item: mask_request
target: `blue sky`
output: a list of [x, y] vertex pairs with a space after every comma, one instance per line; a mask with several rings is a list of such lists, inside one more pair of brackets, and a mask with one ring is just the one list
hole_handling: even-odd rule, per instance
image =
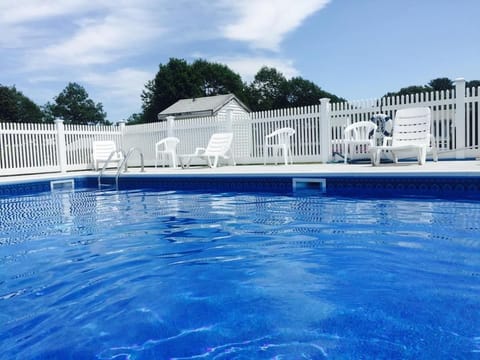
[[103, 104], [109, 120], [116, 122], [142, 109], [140, 96], [146, 81], [153, 79], [160, 63], [165, 64], [173, 56], [191, 62], [198, 58], [226, 64], [248, 83], [263, 65], [274, 67], [288, 77], [299, 76], [312, 81], [325, 90], [351, 100], [375, 98], [409, 85], [423, 85], [438, 77], [480, 80], [480, 29], [479, 25], [480, 1], [475, 0], [189, 0], [0, 0], [0, 84], [17, 88], [41, 106], [54, 99], [70, 81], [83, 85], [92, 99]]

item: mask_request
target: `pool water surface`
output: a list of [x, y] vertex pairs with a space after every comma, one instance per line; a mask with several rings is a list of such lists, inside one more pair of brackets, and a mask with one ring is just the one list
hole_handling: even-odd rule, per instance
[[137, 190], [123, 191], [77, 191], [0, 197], [0, 359], [401, 359], [480, 358], [480, 202], [413, 198], [387, 199], [228, 193], [167, 192]]

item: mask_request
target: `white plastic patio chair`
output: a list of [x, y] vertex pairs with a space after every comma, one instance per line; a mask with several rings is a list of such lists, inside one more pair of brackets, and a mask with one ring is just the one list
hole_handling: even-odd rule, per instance
[[382, 146], [375, 146], [371, 148], [372, 165], [380, 165], [381, 152], [388, 151], [392, 154], [394, 163], [398, 162], [398, 152], [412, 151], [416, 151], [419, 165], [425, 164], [427, 152], [432, 152], [434, 161], [438, 161], [438, 157], [433, 136], [430, 132], [431, 126], [431, 110], [427, 107], [419, 107], [417, 108], [409, 108], [397, 110], [393, 124], [392, 136], [384, 138]]
[[155, 145], [155, 168], [157, 168], [159, 158], [161, 158], [162, 163], [162, 167], [165, 167], [166, 161], [171, 160], [171, 166], [176, 169], [177, 165], [177, 157], [176, 148], [180, 140], [175, 137], [168, 137], [158, 141]]
[[195, 153], [191, 154], [179, 155], [180, 162], [183, 168], [189, 167], [192, 159], [197, 158], [206, 159], [208, 166], [212, 168], [216, 168], [219, 163], [219, 160], [222, 159], [227, 160], [231, 158], [233, 162], [233, 165], [235, 165], [235, 161], [231, 147], [232, 147], [233, 137], [233, 133], [214, 133], [211, 137], [206, 148], [198, 147], [196, 148]]
[[108, 160], [108, 164], [112, 163], [118, 168], [123, 160], [124, 159], [124, 155], [122, 151], [117, 150], [115, 142], [111, 140], [105, 140], [101, 141], [93, 141], [93, 151], [92, 156], [94, 169], [97, 170], [100, 168], [101, 163], [105, 164]]
[[374, 134], [377, 128], [377, 125], [371, 121], [361, 121], [352, 124], [348, 126], [344, 129], [344, 137], [343, 141], [344, 147], [344, 163], [347, 164], [349, 156], [351, 159], [357, 155], [367, 155], [369, 157], [370, 152], [370, 148], [375, 145], [374, 140]]
[[264, 160], [264, 165], [266, 165], [268, 154], [269, 156], [269, 149], [272, 149], [272, 154], [275, 158], [275, 166], [277, 163], [277, 157], [280, 156], [281, 151], [284, 158], [285, 165], [291, 164], [293, 163], [291, 147], [291, 137], [295, 134], [295, 130], [291, 128], [286, 127], [276, 130], [265, 137], [265, 140], [263, 148]]

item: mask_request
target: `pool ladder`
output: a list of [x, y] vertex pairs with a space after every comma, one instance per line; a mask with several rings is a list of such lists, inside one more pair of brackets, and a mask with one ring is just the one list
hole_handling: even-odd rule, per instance
[[[141, 172], [145, 172], [144, 165], [144, 156], [141, 150], [137, 147], [133, 147], [129, 149], [126, 155], [123, 151], [121, 151], [124, 156], [122, 162], [118, 166], [117, 171], [115, 177], [115, 187], [118, 191], [118, 184], [120, 175], [123, 167], [124, 167], [124, 172], [128, 172], [128, 160], [134, 152], [138, 152], [140, 156], [141, 162]], [[105, 163], [100, 172], [98, 176], [98, 187], [100, 190], [102, 186], [111, 186], [111, 184], [103, 183], [101, 181], [102, 177], [108, 166], [109, 162], [111, 162], [114, 155], [116, 151], [113, 151]]]

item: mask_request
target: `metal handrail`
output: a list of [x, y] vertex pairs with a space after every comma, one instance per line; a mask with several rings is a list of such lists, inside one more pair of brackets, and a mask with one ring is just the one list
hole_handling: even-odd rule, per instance
[[118, 181], [121, 171], [123, 165], [124, 167], [124, 172], [128, 172], [128, 160], [134, 151], [138, 151], [141, 161], [141, 172], [145, 172], [144, 167], [144, 156], [140, 148], [136, 147], [131, 147], [133, 148], [130, 148], [119, 167], [118, 167], [115, 179], [116, 188], [118, 191]]
[[[123, 150], [118, 151], [114, 150], [115, 151], [112, 151], [107, 159], [104, 163], [104, 164], [98, 176], [98, 186], [100, 189], [101, 185], [101, 178], [108, 166], [114, 155], [119, 152], [122, 153], [122, 154], [125, 160], [125, 154]], [[123, 165], [123, 160], [122, 162], [119, 166], [120, 169], [121, 165], [122, 163]]]

